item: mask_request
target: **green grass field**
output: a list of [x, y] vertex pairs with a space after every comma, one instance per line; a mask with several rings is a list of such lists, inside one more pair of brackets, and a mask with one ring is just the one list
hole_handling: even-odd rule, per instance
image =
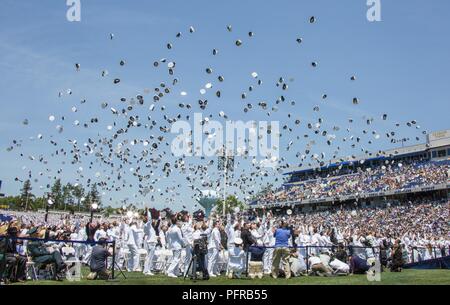
[[59, 282], [49, 281], [28, 281], [19, 285], [425, 285], [429, 284], [444, 285], [450, 285], [450, 270], [404, 270], [400, 273], [392, 273], [388, 271], [381, 273], [381, 282], [370, 282], [365, 275], [359, 275], [332, 277], [324, 277], [306, 276], [288, 279], [274, 279], [270, 277], [265, 277], [261, 279], [249, 279], [247, 278], [231, 280], [225, 277], [214, 278], [207, 281], [192, 281], [188, 279], [178, 278], [170, 278], [161, 275], [151, 276], [145, 276], [141, 273], [125, 273], [127, 279], [124, 279], [120, 274], [115, 281], [100, 281], [102, 280], [90, 281], [86, 280], [87, 270], [83, 269], [84, 279], [78, 282], [64, 281]]

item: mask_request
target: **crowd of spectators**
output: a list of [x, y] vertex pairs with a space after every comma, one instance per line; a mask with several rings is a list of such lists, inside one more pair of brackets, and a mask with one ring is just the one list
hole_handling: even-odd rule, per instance
[[447, 182], [449, 178], [448, 173], [450, 169], [448, 162], [416, 162], [411, 164], [395, 163], [389, 163], [375, 168], [369, 167], [365, 169], [359, 169], [355, 172], [350, 174], [316, 178], [285, 185], [281, 189], [270, 191], [257, 198], [256, 203], [261, 204], [265, 204], [283, 202], [299, 202], [306, 199], [338, 198], [342, 196], [354, 195], [359, 196], [370, 193], [391, 191], [428, 186], [439, 185]]
[[[143, 272], [148, 276], [159, 273], [174, 277], [181, 276], [187, 272], [195, 240], [205, 236], [206, 242], [203, 262], [204, 278], [217, 276], [225, 272], [233, 277], [242, 274], [247, 265], [250, 269], [250, 275], [265, 274], [277, 277], [288, 269], [294, 276], [304, 274], [308, 270], [316, 274], [332, 275], [336, 272], [348, 274], [356, 270], [368, 270], [375, 259], [397, 271], [404, 263], [421, 261], [449, 255], [450, 241], [449, 237], [450, 227], [449, 201], [445, 198], [439, 200], [421, 197], [413, 201], [393, 204], [382, 207], [358, 208], [354, 206], [340, 207], [327, 211], [297, 214], [290, 210], [278, 216], [266, 209], [230, 214], [224, 219], [216, 215], [199, 219], [186, 212], [164, 217], [148, 214], [114, 219], [100, 218], [92, 220], [85, 216], [75, 215], [49, 215], [46, 223], [43, 213], [2, 211], [11, 218], [0, 223], [0, 254], [6, 253], [6, 259], [0, 260], [0, 274], [5, 274], [9, 280], [22, 281], [31, 278], [28, 261], [40, 266], [52, 265], [54, 279], [66, 278], [67, 262], [78, 261], [91, 267], [91, 278], [109, 278], [109, 272], [105, 269], [112, 266], [110, 251], [106, 251], [105, 242], [115, 241], [117, 267], [132, 272]], [[251, 254], [251, 260], [245, 263], [245, 254], [248, 250]], [[38, 240], [16, 240], [10, 237], [34, 238]], [[86, 241], [86, 243], [75, 243], [71, 241]]]

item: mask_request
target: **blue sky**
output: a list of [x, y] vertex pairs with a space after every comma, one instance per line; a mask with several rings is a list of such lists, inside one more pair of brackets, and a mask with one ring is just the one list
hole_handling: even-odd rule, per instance
[[[68, 139], [76, 139], [81, 146], [89, 138], [106, 137], [112, 134], [106, 128], [114, 119], [99, 105], [106, 101], [110, 107], [120, 107], [120, 96], [131, 97], [158, 86], [160, 82], [170, 82], [165, 69], [153, 67], [153, 62], [162, 58], [176, 60], [176, 75], [180, 81], [163, 103], [172, 116], [182, 111], [177, 108], [179, 102], [195, 104], [199, 98], [208, 98], [209, 104], [206, 114], [216, 115], [222, 110], [234, 120], [279, 120], [281, 125], [288, 121], [287, 113], [302, 120], [301, 126], [289, 125], [295, 130], [289, 135], [282, 136], [282, 147], [293, 138], [294, 148], [279, 155], [293, 165], [299, 164], [294, 153], [305, 150], [307, 142], [295, 140], [295, 136], [307, 133], [306, 123], [323, 118], [328, 129], [336, 125], [341, 127], [338, 138], [361, 135], [362, 128], [382, 134], [395, 129], [399, 137], [420, 137], [420, 143], [425, 141], [421, 131], [449, 129], [450, 95], [448, 89], [450, 64], [449, 21], [450, 2], [446, 0], [421, 1], [417, 0], [381, 0], [382, 22], [367, 22], [365, 0], [327, 1], [147, 1], [81, 0], [81, 22], [67, 22], [66, 17], [67, 6], [64, 1], [47, 0], [33, 1], [3, 0], [0, 12], [0, 100], [2, 107], [0, 126], [0, 178], [3, 182], [2, 193], [16, 194], [21, 186], [13, 177], [25, 178], [29, 170], [38, 181], [34, 183], [34, 192], [40, 195], [55, 176], [66, 182], [77, 182], [77, 167], [82, 166], [86, 178], [106, 169], [92, 158], [72, 167], [69, 159], [51, 155], [58, 148], [69, 148]], [[161, 190], [174, 185], [179, 193], [170, 202], [175, 210], [183, 205], [192, 206], [192, 193], [186, 187], [186, 181], [182, 175], [174, 175], [155, 184]], [[148, 203], [148, 197], [132, 196], [138, 192], [132, 176], [127, 181], [133, 185], [118, 192], [104, 194], [105, 203], [118, 205], [123, 198]], [[272, 105], [282, 93], [288, 100], [268, 118], [264, 111], [257, 111], [255, 104], [263, 100]], [[147, 111], [153, 95], [146, 94], [146, 103], [138, 112], [141, 117], [149, 115], [161, 122], [163, 113]], [[332, 156], [335, 147], [329, 148], [320, 136], [312, 151]], [[375, 151], [394, 147], [383, 137], [365, 148]], [[353, 150], [349, 144], [336, 143], [341, 149], [339, 155], [360, 154], [362, 145]], [[72, 124], [73, 120], [85, 121], [98, 116], [100, 122], [87, 129]], [[249, 93], [247, 87], [256, 83], [251, 75], [255, 70], [264, 83]], [[203, 97], [199, 95], [199, 89], [211, 80], [215, 87]], [[274, 85], [281, 76], [289, 85], [288, 91], [282, 91]], [[22, 147], [9, 152], [5, 151], [14, 139], [23, 141]], [[167, 204], [165, 196], [155, 195], [156, 200], [150, 204], [161, 207]], [[47, 157], [48, 165], [29, 160], [28, 155]], [[417, 120], [421, 130], [406, 127], [405, 122]], [[256, 110], [245, 114], [242, 110], [250, 101]], [[251, 168], [243, 161], [238, 170], [245, 174]], [[148, 130], [132, 134], [137, 138], [148, 137]], [[253, 184], [255, 190], [276, 175]], [[223, 92], [219, 100], [213, 95], [217, 87]], [[225, 81], [219, 84], [215, 81], [218, 74], [225, 76]], [[58, 93], [71, 89], [73, 93], [58, 98]], [[350, 132], [345, 132], [350, 117], [354, 119]], [[353, 96], [362, 100], [359, 106], [352, 105]], [[54, 127], [59, 124], [64, 126], [64, 132], [59, 134]], [[375, 118], [370, 128], [365, 123], [365, 118]], [[206, 67], [213, 67], [213, 76], [204, 73]], [[109, 77], [101, 78], [103, 68], [109, 71]], [[308, 21], [313, 14], [318, 22], [310, 25]], [[81, 63], [81, 71], [75, 72], [74, 63]], [[236, 38], [244, 42], [239, 48], [234, 45]], [[119, 85], [111, 84], [115, 77], [122, 79]], [[383, 113], [388, 113], [389, 121], [380, 120]], [[311, 111], [316, 104], [320, 106], [319, 114]], [[44, 140], [29, 140], [41, 133]], [[219, 177], [217, 172], [210, 170], [211, 179]], [[189, 159], [191, 163], [202, 164], [203, 160]], [[232, 33], [225, 30], [228, 23], [233, 26]], [[213, 48], [220, 50], [217, 56], [210, 54]], [[57, 148], [48, 143], [52, 139], [58, 142]], [[55, 122], [48, 122], [49, 114], [56, 117]], [[242, 101], [240, 95], [245, 91], [249, 96]], [[303, 38], [303, 44], [295, 43], [298, 36]], [[310, 67], [313, 60], [319, 63], [317, 68]], [[167, 50], [166, 43], [173, 43], [173, 49]], [[119, 66], [119, 60], [126, 60], [126, 66]], [[358, 78], [354, 83], [349, 80], [353, 74]], [[254, 37], [248, 38], [248, 31], [254, 31]], [[176, 32], [182, 32], [182, 38], [175, 38]], [[189, 33], [189, 26], [194, 26], [195, 33]], [[114, 33], [115, 38], [110, 41], [108, 33]], [[153, 178], [159, 177], [161, 173], [155, 170]], [[179, 96], [181, 91], [189, 93], [186, 97]], [[24, 119], [30, 120], [27, 126], [21, 124]], [[329, 96], [324, 102], [320, 96], [324, 94]], [[231, 188], [237, 195], [245, 196], [235, 189]], [[71, 111], [73, 105], [79, 110], [75, 113]], [[90, 161], [94, 162], [92, 169], [88, 169]], [[403, 127], [395, 128], [397, 121]]]

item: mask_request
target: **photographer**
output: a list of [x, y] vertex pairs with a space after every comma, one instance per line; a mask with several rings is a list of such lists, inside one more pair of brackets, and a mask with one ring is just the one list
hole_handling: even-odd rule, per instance
[[97, 279], [106, 280], [110, 278], [110, 273], [107, 269], [107, 263], [106, 265], [107, 258], [112, 255], [107, 248], [107, 238], [100, 238], [97, 245], [92, 248], [91, 258], [90, 263], [90, 273], [86, 279], [92, 280]]
[[[195, 225], [195, 230], [193, 233], [193, 253], [196, 257], [199, 270], [202, 274], [203, 280], [209, 280], [209, 274], [206, 265], [206, 256], [208, 252], [207, 245], [207, 234], [205, 234], [203, 230], [202, 223], [200, 222]], [[193, 266], [193, 275], [197, 270], [197, 266]]]

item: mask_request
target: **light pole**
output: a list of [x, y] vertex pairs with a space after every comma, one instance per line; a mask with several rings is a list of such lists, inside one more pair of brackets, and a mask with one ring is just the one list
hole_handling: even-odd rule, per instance
[[94, 210], [95, 212], [98, 208], [98, 204], [97, 203], [93, 203], [92, 205], [91, 203], [91, 210], [90, 221], [92, 224], [94, 214]]
[[45, 219], [46, 224], [47, 222], [49, 210], [49, 207], [53, 205], [53, 202], [51, 198], [49, 197], [47, 201], [46, 210]]
[[224, 217], [226, 213], [226, 196], [227, 178], [228, 170], [233, 171], [234, 169], [234, 157], [232, 156], [227, 156], [227, 153], [225, 147], [224, 150], [223, 156], [219, 156], [218, 164], [218, 168], [219, 170], [223, 170], [224, 181], [223, 190], [223, 204], [222, 211]]
[[227, 177], [227, 158], [225, 154], [224, 175], [224, 180], [223, 197], [223, 215], [225, 218], [226, 210], [226, 195]]

